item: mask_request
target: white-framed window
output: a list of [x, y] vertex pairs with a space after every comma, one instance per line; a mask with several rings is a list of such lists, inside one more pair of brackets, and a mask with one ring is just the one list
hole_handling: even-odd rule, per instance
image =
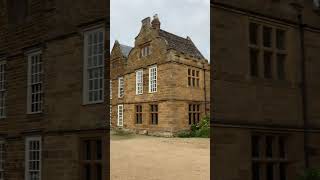
[[41, 180], [41, 149], [42, 151], [41, 143], [41, 137], [37, 137], [39, 136], [35, 137], [27, 137], [25, 143], [25, 179], [28, 180]]
[[136, 93], [137, 95], [142, 94], [143, 94], [143, 70], [139, 70], [137, 71], [136, 72]]
[[124, 78], [123, 77], [119, 77], [118, 80], [118, 97], [121, 98], [124, 96]]
[[144, 57], [150, 55], [151, 53], [150, 45], [148, 45], [141, 48], [141, 57]]
[[[1, 61], [0, 64], [0, 118], [5, 118], [6, 116], [6, 85], [6, 61]], [[0, 179], [1, 180], [1, 177]]]
[[157, 92], [157, 66], [153, 66], [149, 68], [149, 93]]
[[112, 99], [112, 80], [110, 80], [110, 99]]
[[38, 51], [28, 54], [28, 87], [27, 92], [28, 90], [27, 103], [28, 101], [27, 109], [28, 113], [40, 113], [42, 112], [43, 100], [43, 74], [42, 57], [42, 53], [41, 51]]
[[123, 126], [123, 105], [118, 105], [118, 111], [117, 126], [123, 127], [121, 126]]
[[2, 139], [0, 142], [0, 180], [4, 180], [4, 176], [5, 170], [4, 171], [5, 159], [5, 151], [6, 153], [5, 143]]
[[104, 65], [105, 67], [104, 58], [104, 28], [100, 28], [91, 30], [84, 32], [84, 75], [83, 82], [84, 80], [83, 86], [84, 84], [83, 90], [84, 88], [83, 94], [84, 104], [100, 103], [104, 101]]

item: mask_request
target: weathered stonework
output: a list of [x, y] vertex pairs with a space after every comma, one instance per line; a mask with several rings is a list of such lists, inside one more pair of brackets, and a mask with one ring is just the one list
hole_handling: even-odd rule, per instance
[[[179, 37], [168, 33], [160, 29], [160, 21], [158, 26], [153, 25], [157, 17], [150, 23], [150, 19], [146, 18], [143, 22], [140, 32], [135, 40], [135, 46], [132, 48], [122, 45], [116, 41], [111, 53], [111, 69], [112, 91], [112, 98], [111, 102], [112, 108], [112, 127], [117, 128], [117, 105], [124, 104], [124, 124], [122, 128], [134, 130], [138, 132], [142, 131], [149, 134], [170, 136], [178, 131], [190, 128], [188, 117], [188, 108], [190, 103], [199, 103], [201, 108], [200, 112], [202, 117], [209, 112], [210, 82], [210, 66], [208, 62], [196, 48], [191, 39]], [[157, 65], [157, 92], [153, 93], [148, 93], [149, 83], [149, 68], [153, 65]], [[198, 69], [200, 78], [199, 87], [188, 87], [188, 68]], [[143, 69], [143, 94], [136, 96], [136, 75], [135, 71]], [[151, 125], [150, 104], [158, 103], [159, 109], [159, 121], [157, 125]], [[142, 104], [143, 118], [142, 124], [136, 124], [136, 112], [135, 105]], [[124, 98], [118, 98], [118, 77], [124, 76]], [[141, 47], [146, 43], [150, 45], [151, 54], [145, 57], [140, 56]], [[177, 47], [171, 47], [171, 39], [175, 38], [187, 44], [176, 44]], [[183, 52], [183, 48], [188, 49]], [[129, 54], [126, 48], [129, 49]]]
[[[23, 20], [18, 24], [9, 21], [8, 5], [6, 0], [0, 0], [0, 59], [4, 58], [7, 63], [7, 83], [6, 118], [0, 120], [0, 138], [6, 142], [5, 175], [4, 180], [20, 180], [25, 179], [25, 138], [29, 136], [41, 136], [42, 140], [42, 180], [77, 180], [82, 179], [80, 165], [80, 142], [82, 138], [93, 137], [101, 137], [105, 143], [107, 137], [106, 124], [108, 118], [105, 110], [110, 101], [107, 95], [103, 103], [88, 105], [83, 105], [82, 95], [83, 85], [83, 36], [82, 32], [84, 28], [106, 23], [107, 1], [95, 0], [89, 2], [83, 0], [77, 1], [33, 0], [27, 0], [28, 16], [22, 16]], [[34, 114], [27, 114], [27, 58], [24, 52], [34, 48], [41, 48], [44, 72], [43, 82], [44, 104], [42, 113]], [[108, 94], [108, 88], [109, 66], [106, 60], [105, 67], [105, 95]], [[104, 153], [104, 159], [108, 153]], [[107, 148], [102, 150], [108, 152]]]
[[[212, 90], [211, 98], [212, 106], [212, 131], [213, 147], [211, 151], [212, 155], [212, 177], [216, 180], [232, 180], [253, 179], [252, 143], [251, 139], [252, 135], [258, 133], [263, 135], [268, 134], [284, 135], [287, 139], [287, 153], [288, 165], [286, 170], [287, 174], [287, 179], [296, 180], [305, 168], [306, 158], [304, 151], [308, 151], [309, 167], [320, 168], [320, 154], [319, 141], [315, 140], [320, 138], [319, 113], [320, 106], [319, 95], [319, 70], [320, 30], [320, 17], [315, 8], [312, 1], [296, 1], [292, 0], [271, 1], [237, 0], [233, 1], [215, 0], [211, 5], [212, 58], [214, 61], [211, 72], [212, 78], [211, 84]], [[263, 61], [259, 65], [259, 77], [255, 78], [250, 75], [249, 32], [249, 22], [258, 22], [264, 25], [284, 28], [286, 32], [286, 47], [287, 54], [285, 66], [285, 80], [278, 80], [277, 78], [267, 79], [263, 78]], [[306, 68], [306, 115], [309, 126], [305, 123], [303, 116], [301, 85], [301, 59], [300, 37], [297, 13], [291, 6], [291, 2], [298, 2], [303, 6], [302, 15], [304, 24], [304, 41]], [[275, 180], [280, 179], [278, 170], [275, 170]], [[277, 77], [274, 64], [272, 73], [273, 77]], [[260, 178], [265, 179], [266, 171], [262, 170], [263, 174]]]

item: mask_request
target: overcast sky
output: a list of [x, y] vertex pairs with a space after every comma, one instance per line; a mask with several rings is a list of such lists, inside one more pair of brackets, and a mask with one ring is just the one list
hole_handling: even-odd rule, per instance
[[154, 14], [158, 14], [161, 24], [161, 29], [168, 31], [182, 37], [186, 37], [189, 36], [208, 61], [210, 57], [210, 4], [209, 0], [111, 0], [110, 21], [111, 19], [110, 34], [110, 47], [112, 48], [115, 40], [118, 40], [121, 44], [125, 44], [130, 46], [134, 46], [134, 39], [138, 34], [141, 27], [141, 20], [147, 17], [153, 17]]

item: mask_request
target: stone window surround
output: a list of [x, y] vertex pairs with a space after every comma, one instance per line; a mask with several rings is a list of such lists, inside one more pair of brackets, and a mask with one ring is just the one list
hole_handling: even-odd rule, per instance
[[188, 68], [188, 87], [200, 87], [200, 71], [193, 68]]
[[[25, 179], [31, 179], [29, 174], [32, 170], [32, 173], [38, 174], [39, 180], [43, 179], [41, 177], [42, 151], [42, 145], [41, 136], [32, 136], [30, 137], [26, 137], [25, 142]], [[29, 165], [31, 161], [35, 164], [36, 168], [34, 169], [29, 169], [30, 167]], [[39, 145], [38, 146], [30, 147], [30, 143], [33, 142]], [[33, 155], [33, 157], [30, 156], [30, 150], [34, 152], [34, 154], [37, 154], [35, 158]], [[32, 159], [30, 158], [34, 158]], [[34, 149], [31, 149], [32, 148]]]
[[143, 108], [142, 104], [136, 104], [135, 107], [135, 115], [136, 113], [135, 120], [135, 124], [142, 124], [143, 120]]
[[158, 125], [159, 121], [159, 113], [158, 115], [159, 109], [159, 105], [157, 104], [150, 104], [150, 125]]
[[[281, 175], [280, 171], [281, 167], [285, 171], [283, 175], [287, 178], [288, 173], [287, 169], [289, 161], [288, 158], [288, 136], [285, 134], [263, 133], [255, 132], [251, 134], [251, 145], [252, 167], [252, 176], [254, 176], [254, 172], [255, 170], [259, 171], [259, 179], [264, 179], [263, 177], [264, 175], [266, 179], [268, 169], [267, 165], [271, 165], [271, 170], [273, 175], [273, 179], [277, 179], [282, 180], [280, 177]], [[268, 149], [267, 141], [267, 137], [271, 137], [271, 145]], [[253, 137], [258, 137], [258, 142], [254, 143], [253, 141]], [[280, 148], [280, 139], [283, 140], [282, 144], [283, 148]], [[254, 150], [256, 146], [259, 149]], [[270, 150], [271, 147], [271, 151], [272, 152], [267, 152]], [[254, 179], [254, 177], [251, 178]]]
[[118, 77], [118, 98], [123, 98], [124, 94], [124, 77], [122, 76], [120, 77]]
[[[251, 62], [250, 55], [251, 50], [257, 51], [257, 62], [258, 60], [257, 68], [258, 66], [257, 72], [257, 76], [252, 76], [249, 72], [249, 76], [255, 78], [262, 77], [264, 78], [264, 65], [263, 61], [264, 59], [264, 52], [268, 52], [271, 53], [271, 76], [272, 77], [268, 79], [272, 79], [285, 80], [286, 76], [285, 65], [287, 54], [288, 56], [287, 49], [287, 44], [288, 46], [287, 40], [288, 28], [282, 25], [279, 25], [275, 23], [268, 23], [267, 21], [257, 20], [259, 19], [250, 18], [248, 22], [248, 31], [247, 29], [248, 35], [249, 58]], [[271, 47], [264, 47], [263, 42], [263, 27], [271, 28], [272, 31], [271, 36]], [[257, 34], [257, 44], [253, 44], [251, 43], [250, 34], [250, 24], [252, 23], [258, 25]], [[284, 33], [284, 43], [283, 41], [284, 48], [280, 50], [277, 46], [277, 30], [285, 32]], [[281, 55], [285, 56], [284, 57], [283, 62], [282, 62], [284, 65], [282, 70], [279, 69], [278, 54], [280, 58]], [[280, 72], [277, 71], [282, 71], [284, 77], [279, 77]], [[251, 63], [249, 63], [249, 69], [251, 73]]]
[[[43, 68], [42, 51], [39, 49], [34, 49], [34, 50], [26, 52], [28, 64], [28, 74], [27, 81], [28, 85], [27, 90], [27, 113], [29, 114], [42, 113], [43, 107]], [[32, 88], [33, 89], [37, 90], [34, 92], [32, 92]], [[37, 97], [36, 99], [31, 97]], [[34, 68], [33, 70], [32, 72], [32, 68]], [[33, 71], [38, 71], [36, 72]]]
[[[84, 170], [81, 171], [80, 179], [83, 180], [89, 177], [89, 179], [102, 179], [103, 175], [103, 146], [103, 141], [101, 137], [97, 136], [97, 137], [93, 136], [91, 137], [82, 137], [80, 140], [80, 168]], [[90, 171], [89, 173], [86, 171]]]
[[157, 72], [158, 70], [157, 65], [152, 65], [154, 66], [149, 67], [149, 93], [153, 93], [157, 92], [157, 76], [158, 72]]
[[143, 69], [140, 69], [136, 71], [136, 95], [140, 95], [143, 94]]
[[[104, 27], [100, 25], [90, 27], [83, 30], [84, 42], [84, 46], [83, 44], [84, 50], [83, 54], [84, 52], [83, 85], [83, 103], [84, 105], [89, 104], [93, 104], [100, 103], [104, 102], [104, 68], [105, 64], [104, 57], [105, 32]], [[89, 57], [89, 53], [88, 49], [89, 43], [89, 35], [95, 34], [99, 34], [102, 33], [102, 41], [99, 41], [99, 38], [97, 37], [96, 53], [94, 55], [94, 51], [92, 51], [92, 57]], [[99, 76], [94, 79], [89, 79], [89, 71], [94, 71], [96, 70], [100, 71]], [[99, 84], [97, 89], [89, 90], [89, 81], [93, 81], [93, 88], [95, 83], [100, 82], [97, 84]], [[96, 100], [94, 99], [89, 100], [89, 93], [93, 94], [93, 98], [95, 93], [97, 93], [97, 97]], [[89, 61], [88, 63], [89, 58], [92, 58], [92, 64], [89, 68]], [[93, 60], [95, 57], [93, 56], [97, 56], [96, 62], [96, 66]], [[99, 49], [100, 44], [102, 47], [102, 51], [100, 47]], [[99, 64], [99, 59], [101, 59], [101, 61]]]
[[122, 127], [123, 127], [124, 113], [124, 105], [123, 104], [119, 104], [118, 106], [117, 115], [117, 126]]

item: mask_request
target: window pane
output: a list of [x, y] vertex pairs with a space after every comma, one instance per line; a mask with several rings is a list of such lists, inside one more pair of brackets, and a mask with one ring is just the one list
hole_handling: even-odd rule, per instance
[[260, 137], [258, 136], [252, 136], [252, 143], [251, 141], [252, 145], [252, 157], [256, 157], [255, 158], [259, 157], [260, 147]]
[[272, 28], [267, 27], [263, 27], [263, 43], [264, 47], [272, 47]]
[[268, 52], [264, 52], [264, 77], [267, 78], [271, 78], [272, 76], [271, 65], [271, 61], [272, 53]]
[[251, 76], [258, 76], [258, 51], [253, 49], [250, 49], [250, 72]]
[[256, 163], [253, 163], [252, 166], [252, 180], [260, 180], [261, 172], [260, 164]]
[[266, 167], [266, 170], [267, 180], [274, 180], [274, 168], [273, 163], [268, 163]]
[[286, 154], [285, 141], [284, 137], [279, 137], [279, 146], [278, 144], [279, 148], [279, 154], [280, 158], [285, 158]]
[[250, 23], [249, 30], [250, 40], [250, 44], [257, 45], [258, 43], [258, 25], [254, 23]]
[[279, 177], [280, 175], [279, 180], [287, 180], [287, 167], [285, 163], [280, 163], [279, 170]]
[[279, 54], [277, 56], [277, 69], [278, 77], [280, 80], [284, 80], [285, 78], [285, 64], [284, 66], [285, 60], [285, 55]]
[[91, 180], [91, 168], [89, 164], [87, 164], [84, 166], [85, 180]]
[[84, 143], [85, 149], [84, 147], [85, 153], [84, 152], [85, 157], [85, 160], [91, 160], [91, 147], [89, 139], [88, 141], [87, 139]]
[[276, 32], [277, 48], [280, 50], [284, 50], [285, 48], [285, 31], [277, 29]]
[[100, 160], [102, 159], [102, 141], [101, 140], [97, 140], [96, 143], [96, 152], [97, 150], [96, 155], [97, 158], [95, 159]]
[[97, 180], [102, 180], [102, 168], [101, 164], [97, 164], [96, 167]]
[[273, 157], [273, 144], [274, 138], [271, 136], [266, 136], [266, 157], [271, 158]]

